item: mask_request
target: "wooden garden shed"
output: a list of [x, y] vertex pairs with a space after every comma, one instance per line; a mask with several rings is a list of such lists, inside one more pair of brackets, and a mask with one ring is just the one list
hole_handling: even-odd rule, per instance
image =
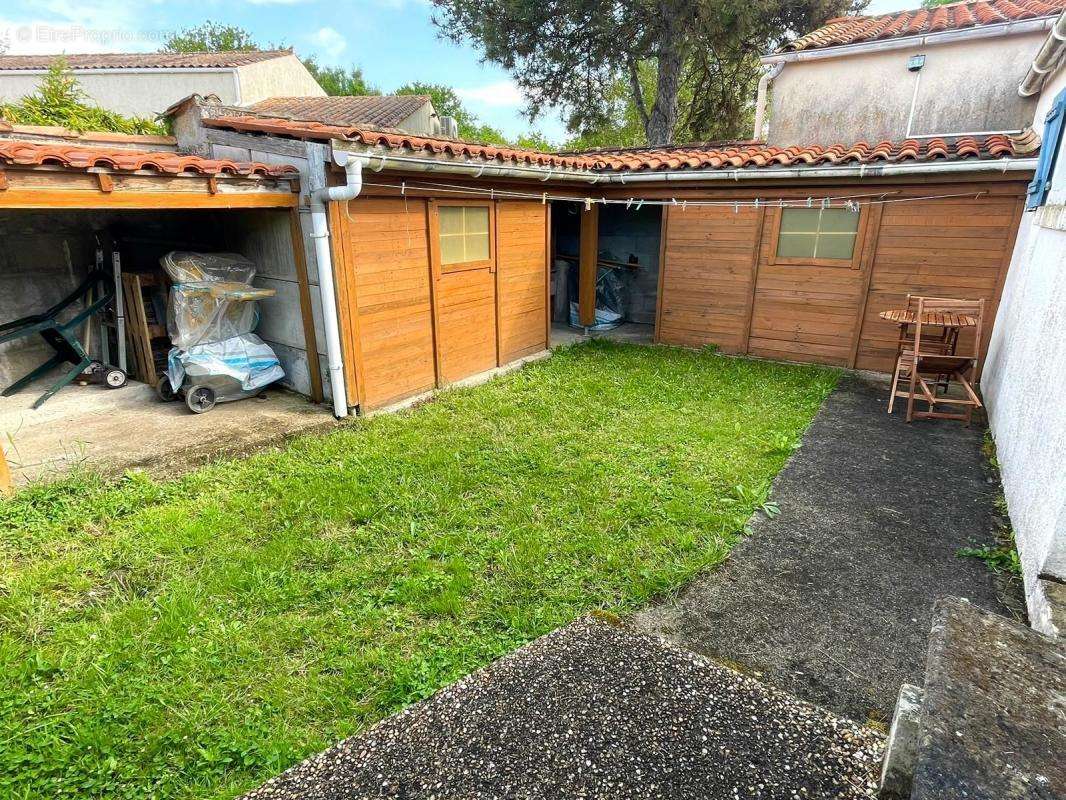
[[[305, 121], [243, 115], [204, 119], [207, 137], [223, 148], [247, 147], [253, 152], [292, 146], [290, 140], [330, 143], [321, 153], [308, 147], [307, 168], [312, 175], [324, 156], [326, 173], [310, 180], [336, 184], [342, 177], [337, 155], [354, 154], [365, 160], [361, 190], [356, 199], [329, 204], [330, 245], [348, 405], [364, 412], [407, 401], [444, 386], [481, 378], [547, 352], [550, 346], [549, 290], [552, 205], [545, 190], [558, 187], [544, 179], [578, 173], [593, 179], [581, 158], [542, 154]], [[532, 196], [531, 184], [541, 190]]]
[[[994, 318], [1023, 209], [1025, 190], [1035, 164], [1032, 132], [1020, 137], [1001, 135], [866, 145], [779, 149], [753, 144], [717, 149], [653, 150], [603, 154], [600, 164], [629, 177], [627, 189], [612, 187], [615, 198], [631, 194], [669, 200], [663, 208], [659, 294], [655, 341], [686, 346], [717, 345], [722, 351], [790, 361], [808, 361], [883, 372], [892, 371], [897, 329], [880, 318], [880, 312], [904, 304], [907, 293], [986, 300], [990, 323]], [[683, 174], [685, 182], [670, 182]]]
[[[438, 387], [480, 377], [546, 350], [552, 344], [552, 321], [589, 326], [597, 320], [598, 286], [606, 269], [625, 272], [631, 318], [661, 343], [688, 346], [716, 345], [724, 352], [881, 371], [890, 370], [896, 331], [878, 312], [902, 304], [907, 293], [986, 299], [993, 320], [1039, 144], [1031, 133], [776, 149], [757, 142], [562, 154], [537, 153], [297, 120], [230, 115], [203, 120], [210, 140], [225, 147], [265, 147], [268, 140], [317, 141], [327, 163], [323, 183], [339, 183], [343, 171], [332, 165], [338, 153], [363, 160], [363, 180], [359, 196], [328, 209], [348, 405], [366, 411], [410, 399]], [[558, 274], [569, 264], [570, 286]]]

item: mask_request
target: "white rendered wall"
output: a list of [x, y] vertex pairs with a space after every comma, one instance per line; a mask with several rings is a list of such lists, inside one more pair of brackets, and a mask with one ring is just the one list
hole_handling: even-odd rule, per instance
[[[95, 105], [128, 116], [153, 118], [177, 101], [195, 93], [203, 95], [216, 94], [223, 103], [233, 104], [238, 102], [235, 70], [141, 71], [112, 70], [76, 70], [75, 74], [81, 87]], [[7, 102], [16, 100], [35, 91], [44, 74], [40, 71], [7, 71], [0, 73], [0, 100]]]
[[909, 57], [924, 53], [927, 62], [921, 71], [911, 135], [1021, 129], [1032, 120], [1034, 101], [1017, 95], [1017, 86], [1047, 34], [1042, 31], [995, 38], [982, 38], [816, 60], [787, 63], [780, 75], [773, 81], [768, 140], [771, 145], [781, 146], [902, 140], [905, 136], [917, 75], [906, 69]]
[[[991, 340], [982, 385], [1002, 472], [1004, 489], [1023, 567], [1027, 605], [1033, 627], [1045, 633], [1066, 634], [1053, 625], [1049, 593], [1061, 594], [1066, 576], [1066, 154], [1060, 149], [1049, 202], [1042, 210], [1024, 213]], [[1066, 70], [1061, 70], [1044, 86], [1033, 125], [1039, 133], [1048, 107], [1066, 84]]]
[[325, 97], [325, 92], [298, 58], [293, 54], [241, 66], [237, 71], [240, 83], [240, 105], [249, 105], [273, 97]]

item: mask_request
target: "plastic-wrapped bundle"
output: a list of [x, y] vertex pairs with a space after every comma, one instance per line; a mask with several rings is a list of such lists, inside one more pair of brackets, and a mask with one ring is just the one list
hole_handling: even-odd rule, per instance
[[[174, 347], [169, 354], [167, 376], [173, 393], [184, 388], [187, 402], [192, 410], [202, 412], [218, 401], [236, 400], [254, 393], [285, 376], [273, 349], [252, 333], [258, 322], [257, 300], [275, 296], [275, 290], [257, 288], [249, 284], [257, 270], [252, 262], [238, 254], [210, 254], [175, 251], [165, 255], [160, 262], [174, 281], [167, 310], [167, 327]], [[210, 404], [195, 406], [201, 394], [208, 390]]]
[[258, 322], [257, 300], [273, 296], [275, 290], [257, 289], [249, 284], [256, 272], [255, 264], [240, 254], [221, 253], [215, 254], [176, 251], [166, 254], [161, 260], [162, 265], [174, 282], [167, 314], [167, 329], [173, 344], [181, 350], [253, 332]]
[[[600, 268], [596, 283], [595, 323], [587, 327], [589, 331], [596, 331], [612, 330], [624, 323], [625, 311], [628, 304], [627, 288], [615, 269]], [[578, 303], [570, 302], [570, 326], [577, 328], [585, 327], [580, 324]]]
[[186, 349], [195, 345], [221, 341], [236, 336], [251, 333], [259, 322], [257, 300], [274, 296], [275, 289], [259, 289], [246, 284], [232, 283], [193, 282], [184, 284], [176, 284], [172, 287], [167, 316], [167, 329], [173, 344], [179, 348]]
[[173, 390], [177, 391], [188, 375], [191, 384], [207, 386], [220, 396], [228, 393], [227, 381], [232, 380], [238, 382], [244, 392], [253, 392], [284, 377], [284, 372], [273, 350], [256, 335], [248, 333], [217, 342], [196, 345], [186, 349], [173, 348], [169, 353], [167, 374]]
[[250, 284], [256, 272], [256, 267], [254, 263], [242, 255], [233, 253], [205, 253], [181, 251], [172, 251], [163, 256], [161, 264], [175, 284], [203, 282], [222, 282]]

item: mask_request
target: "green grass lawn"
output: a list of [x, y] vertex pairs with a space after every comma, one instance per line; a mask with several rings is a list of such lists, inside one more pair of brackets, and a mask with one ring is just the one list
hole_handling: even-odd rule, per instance
[[219, 463], [174, 481], [156, 482], [137, 474], [110, 485], [87, 474], [26, 490], [0, 508], [0, 796], [19, 798], [229, 798], [545, 632], [597, 608], [623, 612], [681, 585], [696, 573], [721, 561], [838, 377], [831, 370], [729, 359], [711, 353], [593, 343], [558, 352], [553, 358], [481, 387], [454, 391], [419, 409], [357, 422], [327, 435], [303, 438], [281, 450]]

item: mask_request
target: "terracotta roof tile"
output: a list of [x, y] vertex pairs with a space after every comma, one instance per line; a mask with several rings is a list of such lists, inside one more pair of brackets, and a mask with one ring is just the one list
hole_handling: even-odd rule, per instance
[[1033, 151], [1033, 131], [1027, 131], [1016, 137], [1001, 133], [980, 137], [939, 138], [927, 140], [884, 141], [872, 144], [866, 143], [776, 147], [757, 142], [721, 148], [696, 148], [680, 147], [656, 150], [644, 148], [630, 152], [614, 151], [591, 155], [594, 170], [643, 172], [676, 169], [680, 166], [693, 169], [742, 169], [747, 168], [915, 162], [957, 161], [968, 159], [992, 159], [1010, 156], [1030, 155]]
[[259, 62], [294, 54], [292, 50], [202, 52], [198, 53], [123, 53], [87, 54], [0, 55], [0, 70], [23, 70], [46, 69], [58, 58], [63, 58], [72, 69], [231, 68]]
[[589, 167], [590, 159], [577, 155], [561, 155], [446, 139], [414, 136], [398, 132], [385, 132], [362, 127], [331, 125], [314, 122], [252, 116], [227, 116], [202, 120], [204, 126], [314, 140], [347, 139], [367, 146], [494, 162], [558, 168], [580, 169]]
[[258, 115], [269, 117], [282, 117], [294, 120], [311, 121], [333, 125], [396, 128], [430, 101], [430, 97], [423, 95], [394, 95], [390, 96], [291, 97], [273, 97], [250, 106], [248, 110]]
[[868, 142], [842, 144], [778, 147], [750, 141], [718, 144], [704, 143], [663, 148], [648, 147], [567, 153], [544, 153], [450, 140], [418, 137], [359, 128], [253, 117], [220, 117], [204, 120], [204, 124], [211, 127], [316, 140], [345, 139], [370, 147], [409, 152], [416, 155], [443, 156], [509, 164], [521, 164], [546, 168], [616, 172], [735, 169], [776, 167], [949, 161], [991, 159], [1033, 153], [1035, 135], [1030, 130], [1016, 137], [1005, 134], [945, 139]]
[[783, 51], [808, 50], [948, 31], [1057, 15], [1066, 8], [1066, 0], [965, 0], [929, 10], [921, 9], [898, 12], [881, 16], [856, 16], [831, 19], [822, 27], [793, 41], [784, 47]]
[[171, 152], [155, 152], [70, 145], [62, 143], [45, 143], [10, 140], [0, 140], [0, 163], [12, 166], [35, 166], [56, 165], [75, 170], [86, 170], [97, 167], [126, 172], [147, 170], [163, 174], [175, 175], [182, 174], [285, 177], [298, 175], [296, 169], [289, 165], [272, 165], [256, 162], [241, 162], [205, 158]]

